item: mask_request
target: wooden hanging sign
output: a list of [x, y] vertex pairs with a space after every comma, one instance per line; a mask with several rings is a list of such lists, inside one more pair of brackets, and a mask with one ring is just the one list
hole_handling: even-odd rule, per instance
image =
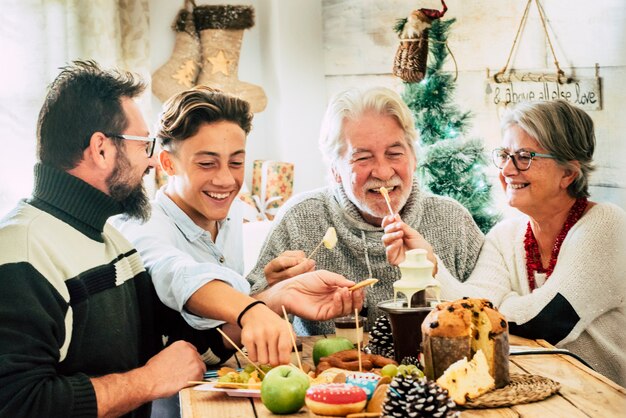
[[562, 99], [585, 110], [602, 110], [600, 80], [599, 76], [570, 81], [566, 83], [560, 83], [555, 80], [521, 81], [511, 80], [503, 82], [497, 82], [492, 78], [486, 80], [485, 89], [485, 98], [488, 105], [495, 105], [499, 106], [517, 103], [523, 101], [548, 101]]
[[491, 79], [487, 69], [487, 79], [485, 87], [485, 97], [487, 102], [499, 106], [504, 106], [524, 101], [549, 101], [561, 99], [586, 110], [601, 110], [601, 98], [600, 79], [598, 75], [599, 67], [596, 63], [596, 77], [573, 80], [566, 77], [564, 72], [560, 67], [548, 30], [547, 20], [543, 8], [538, 0], [534, 0], [554, 62], [556, 71], [554, 74], [536, 74], [528, 73], [520, 75], [508, 70], [516, 46], [524, 29], [533, 0], [528, 0], [506, 62], [503, 68]]

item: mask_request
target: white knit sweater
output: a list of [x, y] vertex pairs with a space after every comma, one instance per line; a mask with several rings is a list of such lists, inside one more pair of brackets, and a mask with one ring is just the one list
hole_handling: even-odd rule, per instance
[[504, 221], [495, 226], [486, 237], [476, 268], [465, 283], [459, 283], [443, 266], [436, 277], [443, 284], [442, 297], [452, 299], [465, 296], [489, 298], [512, 324], [511, 332], [530, 338], [543, 338], [582, 357], [596, 370], [622, 385], [626, 385], [626, 352], [623, 333], [626, 328], [626, 213], [617, 206], [605, 203], [593, 206], [571, 229], [563, 242], [555, 269], [545, 284], [531, 292], [528, 284], [524, 240], [528, 217], [523, 217]]

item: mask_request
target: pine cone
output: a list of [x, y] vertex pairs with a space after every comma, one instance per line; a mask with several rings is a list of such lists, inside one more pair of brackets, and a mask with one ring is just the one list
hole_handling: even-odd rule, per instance
[[380, 355], [384, 357], [391, 358], [393, 359], [395, 354], [394, 353], [394, 349], [392, 348], [381, 348], [368, 344], [363, 349], [367, 354], [371, 354]]
[[459, 412], [453, 409], [457, 406], [448, 396], [447, 390], [443, 389], [433, 381], [429, 381], [425, 378], [420, 378], [415, 374], [396, 376], [391, 383], [383, 407], [382, 416], [385, 418], [399, 418], [403, 417], [420, 418], [455, 418], [460, 416]]
[[414, 365], [418, 367], [420, 367], [420, 363], [417, 357], [413, 356], [407, 356], [402, 359], [400, 364], [403, 365]]
[[407, 406], [408, 400], [407, 396], [409, 391], [415, 384], [416, 377], [410, 374], [406, 375], [402, 374], [398, 374], [393, 379], [391, 383], [385, 400], [383, 404], [382, 413], [382, 418], [392, 418], [409, 417]]
[[418, 417], [460, 417], [460, 412], [453, 410], [456, 406], [455, 402], [450, 399], [448, 395], [448, 391], [442, 388], [435, 381], [429, 381], [425, 378], [418, 380], [418, 385], [410, 391], [409, 395], [416, 394], [416, 400], [411, 403], [410, 409], [419, 413]]
[[393, 340], [390, 323], [386, 315], [381, 315], [376, 320], [370, 332], [369, 343], [366, 349], [368, 351], [372, 354], [376, 354], [392, 358], [394, 357]]

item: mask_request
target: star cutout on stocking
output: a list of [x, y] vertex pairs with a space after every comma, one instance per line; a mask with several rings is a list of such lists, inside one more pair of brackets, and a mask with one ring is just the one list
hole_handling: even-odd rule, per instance
[[226, 58], [223, 51], [221, 49], [215, 56], [206, 58], [212, 65], [211, 74], [215, 74], [221, 71], [225, 75], [229, 75], [228, 66], [230, 65], [231, 61]]

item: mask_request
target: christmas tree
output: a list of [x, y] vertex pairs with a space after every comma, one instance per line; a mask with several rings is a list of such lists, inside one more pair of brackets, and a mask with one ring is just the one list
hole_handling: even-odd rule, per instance
[[[447, 39], [449, 31], [456, 19], [445, 20], [438, 19], [433, 21], [428, 33], [430, 61], [424, 79], [418, 83], [405, 82], [402, 96], [415, 117], [417, 129], [420, 133], [422, 153], [417, 170], [423, 188], [436, 194], [452, 197], [467, 208], [482, 231], [486, 233], [497, 222], [499, 217], [490, 207], [492, 202], [491, 189], [485, 170], [488, 160], [485, 154], [482, 139], [464, 139], [462, 135], [467, 131], [471, 115], [469, 111], [461, 111], [453, 101], [455, 80], [452, 74], [443, 72], [443, 64], [448, 56]], [[402, 27], [403, 19], [396, 25], [396, 30]]]

